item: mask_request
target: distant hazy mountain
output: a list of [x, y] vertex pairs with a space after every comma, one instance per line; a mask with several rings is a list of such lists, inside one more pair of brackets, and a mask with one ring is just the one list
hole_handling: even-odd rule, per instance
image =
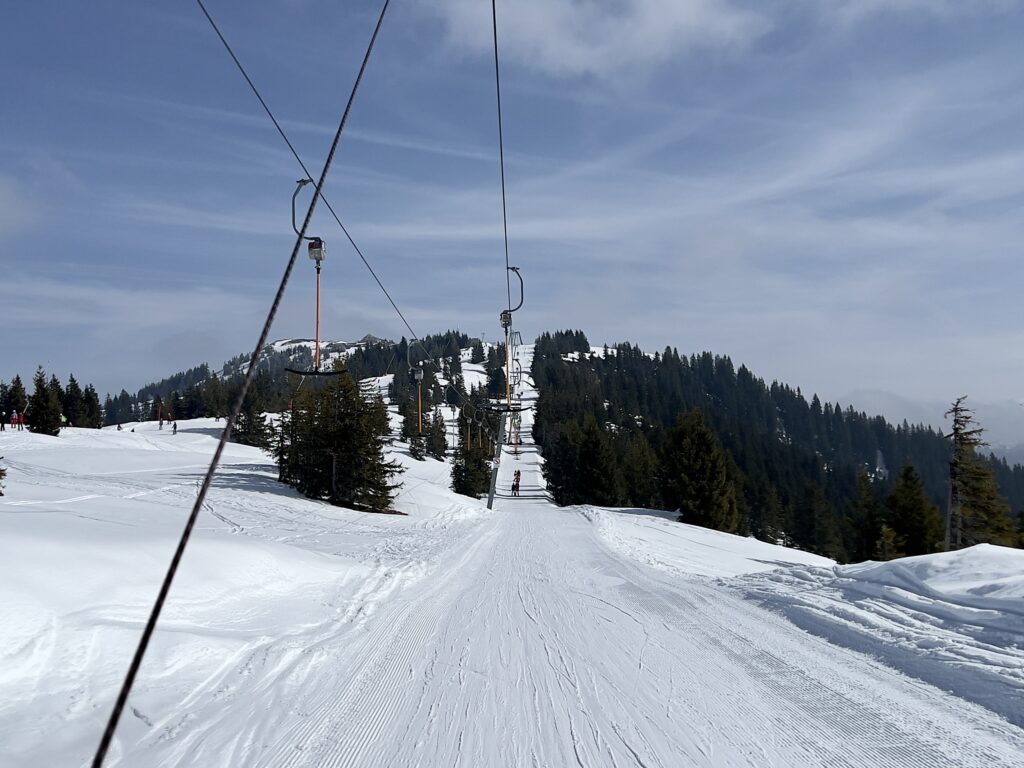
[[[948, 429], [950, 423], [943, 415], [949, 407], [949, 403], [915, 401], [905, 397], [885, 391], [864, 389], [855, 391], [840, 399], [840, 405], [852, 405], [856, 411], [864, 411], [870, 415], [879, 414], [891, 422], [898, 424], [905, 420], [912, 424], [922, 423], [940, 429]], [[1024, 463], [1024, 405], [1017, 401], [1009, 400], [993, 403], [978, 402], [968, 399], [968, 405], [975, 410], [977, 422], [985, 429], [985, 438], [991, 445], [991, 450], [1011, 463]]]

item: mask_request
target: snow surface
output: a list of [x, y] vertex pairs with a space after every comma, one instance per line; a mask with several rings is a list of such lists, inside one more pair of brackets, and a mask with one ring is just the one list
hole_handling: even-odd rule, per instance
[[[747, 539], [676, 524], [654, 512], [554, 507], [548, 500], [527, 410], [517, 456], [509, 446], [500, 463], [495, 510], [447, 490], [449, 463], [411, 460], [401, 442], [390, 453], [407, 468], [395, 515], [363, 514], [304, 499], [276, 482], [273, 465], [253, 448], [229, 447], [119, 729], [108, 764], [128, 766], [945, 766], [1020, 766], [1024, 735], [1010, 705], [1021, 662], [1019, 559], [995, 547], [883, 564], [837, 567], [822, 558]], [[178, 436], [144, 423], [131, 432], [66, 430], [60, 438], [0, 432], [0, 451], [10, 469], [0, 522], [0, 765], [87, 766], [222, 424], [181, 421]], [[932, 679], [876, 647], [937, 640], [951, 655], [934, 657]], [[514, 469], [523, 472], [522, 497], [509, 496]], [[829, 622], [850, 629], [836, 639], [821, 628]], [[846, 642], [854, 631], [864, 634], [868, 648]], [[536, 400], [528, 378], [522, 401]], [[532, 348], [520, 349], [528, 371]]]

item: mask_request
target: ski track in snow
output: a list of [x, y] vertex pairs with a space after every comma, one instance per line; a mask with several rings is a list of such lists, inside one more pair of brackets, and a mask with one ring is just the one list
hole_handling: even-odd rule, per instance
[[[668, 561], [674, 550], [642, 547], [643, 538], [676, 523], [628, 513], [586, 508], [559, 509], [547, 502], [539, 455], [530, 440], [531, 413], [524, 412], [521, 454], [502, 456], [495, 512], [446, 491], [448, 463], [410, 461], [398, 505], [410, 518], [365, 515], [306, 501], [274, 483], [272, 468], [252, 450], [233, 447], [214, 486], [195, 541], [130, 701], [108, 764], [126, 766], [278, 766], [290, 768], [347, 768], [359, 766], [907, 766], [1020, 766], [1024, 732], [995, 712], [900, 672], [897, 665], [805, 631], [787, 606], [836, 617], [842, 601], [825, 582], [839, 577], [820, 558], [712, 533], [669, 529], [672, 535], [695, 537], [703, 559], [688, 572]], [[24, 610], [24, 628], [1, 630], [0, 684], [12, 694], [0, 699], [0, 765], [87, 765], [201, 469], [184, 460], [174, 468], [162, 452], [150, 472], [142, 460], [112, 474], [107, 455], [83, 461], [74, 473], [61, 470], [60, 446], [48, 452], [23, 438], [24, 455], [2, 442], [13, 467], [7, 485], [28, 488], [0, 510], [5, 534], [39, 541], [38, 514], [51, 513], [86, 532], [104, 520], [103, 534], [121, 536], [109, 548], [153, 529], [160, 543], [133, 590], [84, 601], [73, 609]], [[162, 435], [103, 435], [74, 437], [94, 442], [99, 455], [112, 438], [141, 450], [179, 450]], [[17, 607], [31, 598], [32, 584], [8, 586]], [[512, 472], [523, 471], [522, 498], [510, 499]], [[1022, 657], [1008, 644], [1000, 653], [1009, 668]], [[522, 348], [522, 367], [528, 372], [532, 347]]]

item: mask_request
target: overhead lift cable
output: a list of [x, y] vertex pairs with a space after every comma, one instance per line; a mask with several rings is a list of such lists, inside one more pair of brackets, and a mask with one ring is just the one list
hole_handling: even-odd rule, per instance
[[170, 589], [197, 519], [242, 406], [245, 397], [253, 379], [261, 356], [319, 198], [334, 158], [338, 145], [387, 10], [390, 0], [385, 0], [318, 181], [316, 188], [272, 304], [266, 318], [239, 393], [227, 418], [226, 424], [164, 579], [94, 757], [92, 768], [101, 768]]
[[[311, 178], [311, 174], [284, 130], [211, 15], [202, 0], [196, 1], [209, 23], [264, 110], [307, 178]], [[410, 344], [415, 343], [432, 359], [433, 355], [412, 327], [394, 300], [322, 191], [320, 189], [319, 195], [357, 254], [411, 335]], [[446, 383], [446, 390], [453, 392], [463, 405], [473, 411], [477, 410], [461, 392]], [[509, 307], [511, 307], [511, 295], [509, 287]], [[506, 244], [506, 263], [507, 261], [507, 242]]]
[[505, 171], [503, 143], [503, 133], [501, 103], [500, 78], [497, 29], [496, 0], [492, 0], [492, 13], [495, 71], [499, 149], [502, 201], [504, 244], [508, 307], [509, 312], [512, 312], [511, 295], [511, 285], [509, 273], [509, 257], [507, 215]]
[[[312, 178], [312, 175], [273, 113], [205, 6], [202, 0], [196, 0], [208, 21], [273, 124], [279, 134], [304, 172], [306, 178]], [[361, 260], [412, 336], [416, 337], [415, 333], [392, 297], [328, 200], [320, 189], [321, 199]]]

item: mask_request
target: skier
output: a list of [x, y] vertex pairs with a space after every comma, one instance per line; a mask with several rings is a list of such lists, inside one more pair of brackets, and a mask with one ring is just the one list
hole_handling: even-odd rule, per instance
[[172, 425], [172, 435], [176, 435], [177, 434], [178, 426], [175, 420]]
[[0, 421], [0, 431], [5, 431], [6, 427], [7, 416], [7, 412], [5, 410], [3, 413], [3, 417]]
[[18, 431], [23, 431], [25, 424], [25, 417], [24, 413], [20, 413], [22, 414], [18, 414], [17, 421], [17, 425]]
[[123, 429], [121, 423], [118, 423], [117, 426], [117, 431], [123, 431]]
[[12, 431], [16, 430], [18, 421], [18, 413], [16, 409], [13, 409], [11, 415], [10, 423]]
[[521, 470], [516, 470], [514, 474], [514, 478], [512, 486], [512, 494], [514, 497], [518, 497], [519, 493], [521, 478]]

